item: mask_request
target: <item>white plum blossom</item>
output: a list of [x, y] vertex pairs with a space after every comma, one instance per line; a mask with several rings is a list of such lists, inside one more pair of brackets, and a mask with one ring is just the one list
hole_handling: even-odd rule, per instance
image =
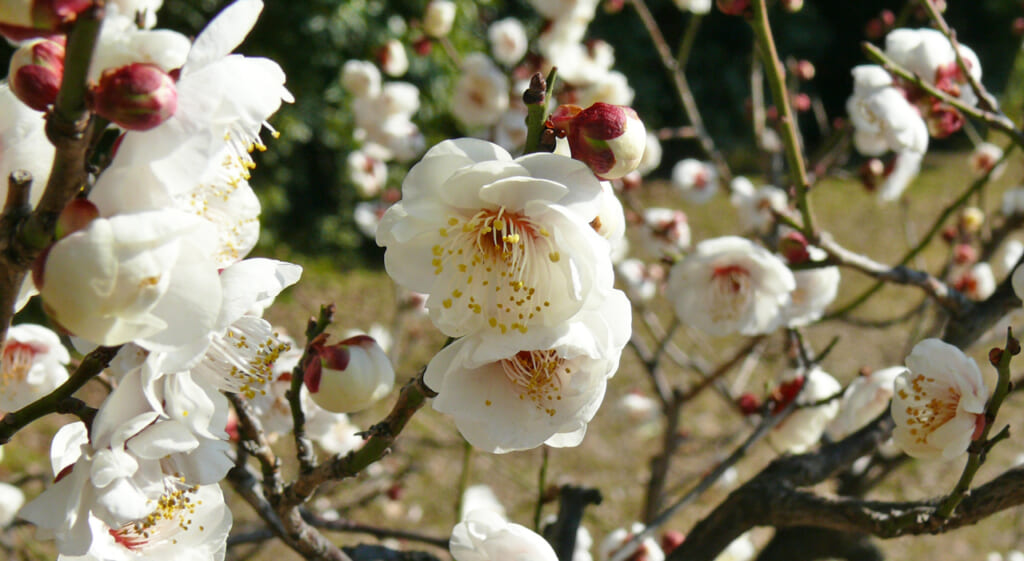
[[1011, 239], [1006, 241], [999, 254], [1000, 258], [992, 261], [998, 266], [1000, 278], [1011, 274], [1024, 254], [1024, 243], [1016, 239]]
[[33, 207], [42, 195], [49, 176], [54, 154], [54, 148], [47, 138], [44, 129], [44, 113], [32, 109], [17, 99], [6, 81], [0, 83], [0, 179], [0, 198], [6, 200], [8, 185], [7, 179], [15, 170], [24, 170], [31, 174], [33, 185], [30, 194]]
[[492, 56], [499, 62], [507, 66], [512, 66], [519, 62], [525, 54], [528, 46], [528, 40], [525, 29], [520, 21], [514, 17], [510, 17], [493, 22], [488, 29], [488, 37], [490, 42]]
[[797, 288], [793, 274], [780, 259], [763, 248], [743, 238], [728, 236], [703, 241], [697, 245], [694, 252], [673, 266], [670, 272], [666, 294], [673, 303], [678, 317], [684, 323], [714, 335], [737, 333], [748, 335], [767, 333], [776, 328], [784, 319], [784, 311], [791, 301], [790, 293]]
[[906, 359], [907, 370], [895, 379], [891, 411], [896, 426], [893, 435], [894, 442], [910, 456], [922, 459], [951, 459], [965, 453], [979, 426], [983, 426], [985, 407], [989, 392], [976, 362], [954, 346], [937, 339], [925, 339], [916, 345]]
[[[622, 550], [624, 545], [631, 540], [633, 536], [643, 532], [646, 526], [637, 522], [632, 524], [630, 530], [619, 528], [608, 534], [599, 546], [597, 560], [602, 561], [608, 561]], [[632, 556], [640, 554], [647, 561], [665, 561], [665, 555], [662, 549], [652, 537], [648, 536], [636, 544], [629, 548], [628, 555]]]
[[68, 378], [66, 367], [71, 357], [57, 334], [45, 327], [33, 324], [19, 324], [9, 328], [6, 339], [0, 346], [0, 411], [7, 412], [15, 411], [48, 394], [55, 389]]
[[524, 146], [527, 137], [528, 131], [526, 124], [527, 110], [522, 104], [517, 104], [510, 107], [501, 117], [495, 125], [495, 142], [510, 152], [515, 152]]
[[646, 176], [660, 166], [662, 157], [663, 150], [660, 142], [657, 136], [651, 132], [647, 132], [646, 145], [639, 165], [636, 171], [642, 176]]
[[675, 0], [676, 5], [678, 6], [680, 10], [689, 11], [695, 14], [706, 14], [710, 12], [713, 3], [712, 0]]
[[990, 264], [986, 262], [979, 262], [963, 269], [954, 275], [953, 286], [960, 291], [966, 296], [972, 300], [978, 301], [985, 300], [995, 292], [996, 286], [996, 282], [993, 270]]
[[751, 182], [744, 177], [737, 177], [730, 183], [731, 190], [730, 201], [737, 210], [741, 230], [764, 233], [776, 222], [775, 213], [788, 213], [788, 197], [785, 191], [772, 185], [765, 185], [756, 189]]
[[340, 78], [341, 85], [353, 96], [371, 98], [375, 97], [380, 93], [381, 85], [381, 75], [379, 69], [371, 62], [360, 60], [347, 60], [343, 66]]
[[815, 407], [810, 405], [837, 395], [843, 387], [833, 377], [819, 368], [814, 366], [804, 377], [803, 387], [797, 398], [797, 408], [771, 430], [768, 436], [768, 442], [777, 449], [796, 454], [802, 453], [818, 442], [828, 425], [835, 417], [839, 410], [838, 398]]
[[431, 37], [439, 38], [448, 35], [452, 28], [456, 14], [456, 4], [450, 0], [431, 0], [425, 9], [422, 23], [424, 32]]
[[346, 160], [349, 179], [356, 188], [359, 195], [364, 198], [371, 198], [377, 196], [387, 181], [387, 166], [383, 161], [373, 157], [365, 151], [359, 150], [351, 151]]
[[107, 3], [107, 9], [111, 11], [111, 7], [116, 7], [117, 11], [130, 17], [134, 20], [142, 22], [142, 27], [149, 29], [155, 25], [156, 21], [156, 13], [162, 6], [164, 0], [112, 0]]
[[635, 91], [629, 85], [628, 80], [625, 75], [617, 71], [611, 71], [599, 75], [600, 77], [591, 81], [587, 86], [577, 91], [576, 103], [584, 107], [600, 102], [616, 105], [627, 106], [631, 105], [635, 97]]
[[386, 396], [393, 388], [395, 377], [394, 369], [384, 350], [373, 338], [366, 335], [355, 335], [335, 344], [317, 349], [317, 358], [305, 371], [304, 382], [310, 393], [312, 400], [325, 410], [336, 413], [349, 413], [365, 409]]
[[1013, 216], [1017, 214], [1024, 214], [1024, 187], [1015, 187], [1005, 191], [1002, 198], [1001, 211], [1005, 216]]
[[[824, 313], [825, 308], [834, 301], [838, 293], [840, 274], [838, 267], [834, 266], [826, 266], [793, 271], [796, 287], [790, 295], [792, 301], [785, 311], [787, 327], [795, 327], [806, 325], [819, 319]], [[826, 257], [825, 252], [819, 248], [813, 247], [807, 247], [812, 261], [821, 261]]]
[[731, 542], [715, 559], [715, 561], [749, 561], [755, 558], [757, 550], [750, 537], [750, 532], [746, 532]]
[[0, 482], [0, 528], [5, 528], [13, 522], [18, 512], [25, 502], [25, 496], [21, 489], [17, 486], [4, 482]]
[[389, 39], [381, 49], [379, 53], [379, 58], [381, 67], [385, 74], [394, 78], [400, 77], [408, 71], [409, 65], [408, 55], [402, 42], [396, 39]]
[[672, 184], [688, 201], [700, 204], [708, 202], [718, 190], [717, 172], [711, 164], [693, 159], [683, 159], [673, 167], [672, 176]]
[[644, 302], [650, 301], [657, 295], [659, 287], [665, 276], [664, 268], [658, 263], [649, 264], [639, 259], [632, 258], [622, 260], [616, 264], [616, 275], [625, 285], [630, 298]]
[[410, 171], [403, 184], [403, 200], [388, 209], [377, 230], [377, 243], [386, 247], [385, 264], [389, 276], [408, 289], [430, 294], [426, 305], [436, 326], [451, 337], [487, 330], [495, 333], [526, 332], [534, 326], [560, 324], [580, 310], [591, 291], [611, 286], [612, 276], [608, 244], [590, 225], [600, 210], [601, 185], [586, 165], [567, 157], [541, 153], [513, 159], [506, 151], [491, 143], [473, 139], [446, 140], [431, 149]]
[[390, 206], [379, 201], [363, 201], [355, 204], [353, 211], [353, 218], [356, 226], [362, 234], [371, 239], [376, 237], [378, 226], [385, 212]]
[[440, 351], [430, 362], [424, 375], [424, 382], [440, 394], [433, 401], [434, 410], [453, 416], [461, 434], [475, 447], [494, 453], [528, 449], [544, 444], [555, 447], [577, 446], [582, 440], [588, 424], [603, 400], [607, 381], [617, 369], [621, 352], [629, 337], [631, 313], [627, 297], [619, 291], [612, 290], [595, 298], [571, 320], [564, 324], [505, 337], [471, 336], [460, 339]]
[[204, 330], [212, 327], [220, 308], [221, 288], [215, 264], [201, 242], [193, 237], [200, 225], [200, 220], [178, 211], [166, 210], [143, 212], [94, 220], [89, 226], [62, 239], [53, 245], [47, 256], [42, 275], [36, 282], [50, 312], [61, 325], [78, 336], [100, 345], [115, 345], [135, 340], [147, 348], [185, 343]]
[[486, 511], [494, 513], [503, 518], [507, 518], [506, 509], [497, 498], [490, 486], [483, 484], [478, 484], [467, 487], [463, 493], [460, 502], [460, 521], [466, 520], [471, 512]]
[[886, 410], [894, 393], [894, 380], [907, 370], [901, 366], [883, 368], [858, 377], [849, 384], [843, 394], [838, 414], [828, 427], [828, 431], [833, 439], [839, 440], [855, 432]]
[[[938, 30], [926, 28], [919, 29], [895, 29], [886, 36], [885, 52], [893, 61], [941, 89], [957, 91], [961, 100], [972, 105], [978, 102], [971, 87], [966, 86], [967, 80], [963, 75], [956, 60], [956, 54], [949, 39]], [[973, 50], [960, 43], [960, 54], [966, 64], [971, 77], [980, 82], [982, 71], [980, 62]], [[953, 88], [962, 83], [964, 87]]]
[[681, 210], [658, 207], [649, 207], [643, 210], [643, 226], [640, 231], [640, 240], [648, 252], [655, 257], [660, 257], [664, 255], [676, 255], [690, 247], [691, 241], [691, 233], [686, 216]]
[[449, 545], [450, 552], [455, 561], [557, 561], [557, 557], [551, 545], [542, 537], [523, 526], [509, 522], [502, 515], [486, 510], [470, 511], [453, 529]]
[[1007, 165], [1005, 161], [997, 166], [997, 163], [1003, 158], [1003, 150], [997, 145], [987, 142], [982, 142], [977, 145], [969, 158], [969, 162], [972, 173], [979, 178], [991, 170], [990, 179], [995, 180], [1000, 178], [1005, 170]]
[[155, 65], [165, 72], [170, 72], [181, 67], [185, 63], [191, 44], [188, 38], [182, 34], [171, 30], [161, 30], [139, 29], [133, 13], [112, 9], [105, 17], [90, 66], [88, 77], [90, 81], [96, 82], [104, 71], [136, 63], [146, 63]]
[[509, 82], [505, 74], [484, 53], [470, 53], [462, 62], [461, 75], [455, 85], [452, 93], [451, 110], [454, 117], [467, 127], [472, 128], [487, 126], [494, 124], [509, 106]]

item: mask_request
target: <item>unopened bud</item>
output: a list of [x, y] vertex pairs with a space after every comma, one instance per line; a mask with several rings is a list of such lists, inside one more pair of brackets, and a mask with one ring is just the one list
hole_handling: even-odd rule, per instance
[[984, 221], [985, 216], [983, 211], [977, 207], [967, 207], [961, 212], [959, 220], [959, 226], [964, 233], [975, 233], [979, 231]]
[[1018, 17], [1013, 20], [1012, 25], [1012, 32], [1016, 35], [1024, 35], [1024, 17]]
[[84, 229], [94, 220], [99, 217], [99, 212], [97, 208], [93, 203], [86, 199], [76, 198], [69, 203], [59, 215], [56, 228], [56, 235], [59, 240], [73, 233]]
[[90, 89], [91, 108], [97, 114], [128, 130], [143, 131], [151, 129], [161, 124], [173, 115], [177, 107], [177, 95], [174, 80], [165, 72], [155, 65], [146, 63], [135, 63], [104, 71], [100, 78], [99, 84]]
[[811, 107], [811, 99], [807, 94], [803, 93], [799, 93], [794, 96], [793, 102], [793, 106], [796, 111], [801, 112], [808, 111]]
[[448, 35], [452, 28], [456, 13], [456, 7], [455, 3], [449, 0], [431, 0], [425, 10], [423, 20], [423, 29], [426, 34], [432, 37], [439, 38]]
[[13, 41], [18, 41], [50, 35], [63, 31], [83, 12], [94, 4], [93, 0], [23, 0], [19, 1], [0, 1], [0, 34]]
[[781, 0], [781, 4], [784, 9], [789, 12], [794, 13], [799, 11], [803, 8], [804, 0]]
[[633, 108], [598, 102], [585, 109], [574, 106], [561, 106], [551, 115], [550, 122], [555, 131], [564, 131], [570, 147], [572, 157], [587, 164], [600, 179], [615, 179], [623, 177], [638, 167], [647, 144], [645, 127]]
[[45, 111], [48, 106], [54, 103], [61, 83], [64, 67], [65, 48], [61, 43], [47, 39], [39, 39], [20, 46], [11, 58], [8, 76], [12, 92], [24, 103], [36, 111]]
[[716, 0], [716, 4], [719, 10], [726, 15], [741, 16], [747, 16], [752, 15], [751, 3], [750, 0]]
[[793, 72], [800, 80], [809, 81], [814, 78], [816, 71], [815, 66], [809, 60], [800, 60], [794, 65]]
[[871, 158], [862, 164], [859, 170], [859, 176], [866, 189], [873, 191], [883, 180], [886, 172], [885, 165], [879, 158]]
[[373, 338], [365, 335], [358, 335], [332, 345], [321, 345], [314, 348], [312, 359], [306, 367], [304, 374], [304, 382], [314, 402], [326, 410], [337, 413], [348, 413], [365, 409], [388, 394], [394, 385], [395, 374], [390, 361], [381, 347]]
[[805, 237], [801, 233], [793, 231], [786, 234], [779, 242], [779, 252], [786, 258], [788, 263], [792, 265], [800, 264], [808, 261], [810, 258], [808, 250], [808, 243]]
[[958, 238], [958, 233], [956, 227], [950, 226], [945, 226], [941, 232], [942, 239], [948, 243], [952, 243]]
[[953, 257], [954, 263], [958, 265], [965, 265], [973, 263], [977, 260], [977, 251], [970, 245], [961, 243], [954, 246]]
[[381, 68], [387, 76], [395, 77], [399, 77], [403, 75], [407, 72], [409, 65], [408, 57], [402, 43], [396, 39], [391, 39], [378, 51], [377, 56]]
[[762, 406], [761, 401], [758, 397], [750, 393], [743, 393], [737, 400], [737, 404], [741, 412], [747, 416], [755, 414], [759, 412]]

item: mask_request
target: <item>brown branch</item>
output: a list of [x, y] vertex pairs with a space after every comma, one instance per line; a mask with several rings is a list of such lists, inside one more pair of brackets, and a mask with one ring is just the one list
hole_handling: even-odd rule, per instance
[[326, 342], [326, 338], [323, 334], [333, 321], [335, 310], [334, 304], [321, 305], [318, 316], [309, 318], [306, 330], [306, 346], [302, 356], [293, 369], [290, 387], [286, 392], [286, 398], [289, 404], [293, 422], [293, 434], [301, 475], [310, 472], [316, 464], [315, 452], [312, 443], [305, 433], [305, 413], [302, 406], [301, 391], [304, 380], [304, 374], [310, 360], [314, 360], [311, 354], [315, 344]]

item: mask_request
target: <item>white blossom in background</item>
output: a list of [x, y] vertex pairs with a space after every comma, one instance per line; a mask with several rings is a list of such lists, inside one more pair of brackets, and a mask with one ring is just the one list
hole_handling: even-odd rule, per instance
[[916, 345], [906, 359], [907, 370], [895, 379], [891, 412], [896, 425], [893, 438], [897, 445], [910, 456], [922, 459], [951, 459], [965, 453], [979, 426], [983, 426], [985, 406], [990, 394], [976, 363], [957, 348], [937, 339], [925, 339]]
[[507, 76], [484, 53], [469, 53], [462, 62], [461, 74], [452, 91], [451, 110], [454, 117], [467, 127], [472, 128], [494, 125], [509, 106], [509, 82]]
[[658, 207], [649, 207], [643, 210], [643, 226], [639, 232], [640, 241], [648, 253], [657, 258], [668, 255], [676, 255], [690, 247], [691, 241], [691, 233], [686, 216], [681, 210]]
[[[116, 6], [117, 11], [130, 17], [137, 21], [140, 21], [143, 27], [147, 29], [152, 28], [156, 22], [156, 14], [162, 6], [164, 0], [112, 0], [107, 3], [108, 11], [111, 6]], [[140, 18], [135, 17], [138, 15], [145, 16]]]
[[676, 5], [680, 10], [689, 11], [695, 14], [706, 14], [710, 12], [713, 3], [712, 0], [675, 0]]
[[70, 360], [70, 356], [57, 334], [45, 327], [33, 324], [20, 324], [9, 327], [7, 337], [0, 346], [0, 411], [13, 412], [50, 393], [68, 378], [66, 366]]
[[387, 41], [378, 54], [380, 65], [384, 73], [389, 76], [395, 78], [403, 76], [408, 70], [409, 64], [408, 56], [402, 42], [396, 39], [391, 39]]
[[788, 197], [785, 191], [772, 185], [766, 185], [756, 189], [746, 177], [741, 176], [734, 178], [730, 185], [731, 189], [730, 201], [737, 211], [741, 230], [761, 233], [765, 233], [776, 221], [774, 213], [789, 214]]
[[[597, 215], [591, 225], [601, 236], [609, 242], [613, 255], [616, 248], [621, 246], [625, 236], [626, 224], [623, 206], [609, 181], [601, 181], [602, 192], [599, 198], [600, 205]], [[613, 257], [613, 262], [618, 261]]]
[[605, 73], [585, 87], [577, 91], [576, 103], [584, 107], [600, 102], [616, 105], [627, 106], [631, 105], [635, 97], [635, 92], [629, 84], [625, 75], [616, 70]]
[[448, 0], [431, 0], [428, 4], [424, 12], [422, 24], [424, 32], [429, 36], [437, 38], [446, 36], [451, 32], [456, 15], [457, 8], [455, 2]]
[[[820, 319], [828, 305], [834, 301], [838, 293], [840, 274], [838, 267], [834, 266], [827, 266], [793, 271], [796, 287], [790, 295], [791, 301], [785, 312], [787, 326], [794, 327], [806, 325]], [[807, 247], [812, 261], [823, 261], [826, 257], [825, 252], [819, 248], [813, 247]]]
[[403, 287], [430, 295], [426, 304], [433, 322], [443, 332], [454, 337], [487, 329], [496, 334], [529, 331], [533, 326], [559, 325], [580, 310], [591, 292], [612, 286], [608, 243], [590, 225], [600, 210], [601, 184], [583, 163], [553, 154], [531, 154], [515, 159], [497, 145], [474, 139], [447, 140], [432, 148], [410, 171], [403, 184], [403, 200], [387, 210], [377, 230], [377, 243], [386, 247], [385, 264], [388, 274]]
[[713, 335], [724, 335], [734, 333], [749, 335], [772, 332], [785, 318], [783, 313], [791, 301], [790, 293], [797, 288], [793, 274], [780, 259], [765, 249], [744, 238], [728, 236], [703, 241], [696, 246], [695, 251], [674, 265], [670, 271], [666, 294], [673, 303], [678, 318], [684, 323]]
[[359, 60], [348, 60], [343, 64], [340, 80], [343, 87], [354, 96], [372, 98], [379, 95], [381, 86], [381, 75], [377, 66], [370, 62]]
[[954, 287], [972, 300], [979, 301], [987, 299], [996, 289], [996, 281], [993, 270], [990, 264], [986, 262], [979, 262], [969, 267], [965, 268], [954, 275], [953, 284]]
[[374, 201], [364, 201], [354, 204], [353, 217], [356, 226], [363, 235], [374, 240], [376, 236], [378, 226], [385, 212], [390, 206], [375, 199]]
[[524, 105], [518, 104], [512, 106], [503, 114], [495, 125], [495, 142], [503, 148], [511, 152], [519, 151], [525, 144], [528, 131], [526, 124], [527, 111]]
[[507, 66], [512, 66], [519, 62], [526, 53], [528, 45], [528, 40], [525, 29], [520, 21], [512, 16], [496, 21], [489, 26], [488, 33], [492, 55], [498, 62]]
[[648, 132], [646, 138], [646, 145], [639, 165], [636, 170], [641, 176], [645, 176], [655, 170], [660, 166], [663, 152], [661, 144], [657, 136], [653, 132]]
[[30, 173], [33, 180], [33, 187], [30, 193], [32, 206], [37, 203], [43, 192], [49, 177], [51, 164], [54, 154], [54, 147], [47, 139], [44, 129], [43, 113], [33, 110], [17, 99], [6, 82], [0, 82], [0, 177], [5, 178], [0, 183], [0, 198], [6, 200], [8, 185], [7, 179], [13, 171], [21, 169]]
[[998, 274], [1000, 278], [1004, 277], [1012, 273], [1020, 259], [1024, 254], [1024, 244], [1019, 240], [1011, 239], [1006, 241], [999, 253], [999, 258], [992, 260], [994, 264], [998, 265]]
[[405, 82], [388, 82], [381, 87], [378, 95], [356, 98], [352, 105], [356, 126], [355, 137], [364, 142], [363, 148], [370, 157], [384, 161], [394, 159], [405, 161], [415, 158], [423, 149], [424, 138], [417, 125], [411, 121], [412, 115], [416, 113], [420, 107], [419, 90], [412, 84]]
[[657, 295], [659, 287], [665, 277], [664, 268], [658, 263], [649, 264], [639, 259], [631, 258], [616, 263], [616, 277], [625, 284], [627, 293], [631, 298], [643, 302], [647, 302], [651, 300]]
[[180, 67], [185, 63], [191, 44], [186, 36], [178, 32], [164, 29], [153, 30], [137, 28], [134, 14], [115, 9], [106, 14], [97, 43], [88, 75], [89, 80], [95, 82], [105, 70], [112, 69], [134, 63], [146, 63], [153, 64], [165, 72], [169, 72]]
[[424, 375], [425, 383], [440, 394], [432, 401], [434, 409], [453, 417], [459, 431], [473, 447], [493, 453], [529, 449], [545, 444], [555, 447], [577, 446], [582, 441], [587, 426], [603, 400], [607, 382], [617, 369], [622, 350], [630, 335], [630, 304], [624, 293], [610, 289], [605, 295], [595, 295], [585, 308], [564, 324], [501, 337], [490, 335], [464, 337], [441, 350], [430, 362]]
[[685, 159], [674, 165], [672, 173], [672, 184], [688, 201], [699, 204], [705, 203], [713, 197], [718, 188], [717, 173], [713, 166], [708, 163], [693, 159]]
[[[642, 524], [637, 522], [632, 524], [631, 529], [618, 528], [607, 535], [598, 548], [598, 561], [608, 561], [620, 551], [623, 547], [633, 536], [642, 532], [646, 527]], [[632, 546], [628, 552], [628, 556], [640, 556], [647, 561], [665, 561], [665, 554], [653, 537], [647, 537], [639, 543]]]
[[469, 514], [473, 512], [485, 511], [494, 513], [503, 518], [507, 519], [506, 510], [497, 497], [491, 487], [485, 484], [478, 484], [467, 487], [462, 495], [460, 503], [460, 521], [466, 520]]
[[828, 427], [828, 432], [833, 439], [839, 440], [857, 431], [886, 410], [894, 393], [894, 380], [907, 370], [900, 365], [877, 370], [869, 374], [859, 376], [849, 384], [843, 394], [838, 414]]
[[905, 151], [896, 154], [893, 164], [885, 176], [884, 180], [877, 188], [878, 198], [883, 201], [889, 201], [897, 199], [919, 173], [924, 154], [913, 151]]
[[557, 556], [549, 543], [542, 537], [523, 526], [509, 522], [502, 516], [490, 511], [483, 510], [470, 512], [453, 529], [449, 545], [450, 552], [455, 561], [557, 561]]
[[632, 390], [622, 395], [615, 403], [615, 409], [627, 419], [636, 435], [642, 438], [651, 438], [657, 436], [661, 412], [661, 407], [659, 402], [637, 390]]
[[973, 174], [978, 177], [982, 176], [991, 170], [990, 179], [995, 180], [1001, 177], [1006, 168], [1007, 162], [996, 165], [1003, 156], [1003, 150], [997, 145], [987, 142], [982, 142], [975, 146], [974, 150], [969, 157], [970, 168]]
[[[843, 388], [833, 377], [819, 368], [814, 366], [804, 377], [804, 385], [797, 398], [797, 408], [773, 428], [768, 435], [768, 442], [778, 450], [796, 454], [803, 453], [819, 441], [827, 426], [837, 416], [839, 409], [838, 393]], [[834, 396], [838, 399], [813, 407], [806, 406]]]
[[25, 496], [21, 489], [17, 486], [4, 482], [0, 482], [0, 528], [5, 528], [13, 522], [18, 512], [25, 503]]
[[[885, 52], [894, 62], [916, 74], [929, 83], [960, 98], [963, 102], [973, 105], [977, 104], [977, 99], [971, 87], [967, 85], [967, 78], [963, 76], [956, 59], [956, 54], [949, 39], [938, 30], [926, 28], [919, 29], [895, 29], [886, 36]], [[972, 78], [980, 82], [982, 72], [980, 62], [973, 50], [960, 43], [960, 54], [964, 61]]]
[[1024, 214], [1024, 187], [1015, 187], [1004, 191], [1002, 199], [1001, 212], [1006, 216], [1012, 216], [1018, 214]]
[[359, 195], [364, 198], [372, 198], [379, 194], [387, 180], [387, 167], [384, 162], [371, 156], [361, 149], [350, 152], [346, 160], [349, 179], [356, 188]]

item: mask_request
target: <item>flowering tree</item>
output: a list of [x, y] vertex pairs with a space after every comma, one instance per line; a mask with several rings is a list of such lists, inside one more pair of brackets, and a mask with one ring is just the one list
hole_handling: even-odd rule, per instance
[[[717, 0], [717, 12], [746, 20], [755, 39], [750, 118], [760, 148], [783, 165], [774, 187], [736, 176], [704, 126], [684, 68], [709, 2], [676, 0], [690, 22], [677, 56], [643, 0], [607, 3], [618, 18], [639, 17], [676, 90], [687, 123], [653, 134], [630, 106], [635, 95], [606, 42], [583, 42], [597, 1], [533, 1], [535, 26], [507, 16], [485, 21], [488, 52], [461, 52], [447, 39], [460, 22], [460, 5], [431, 0], [411, 29], [403, 20], [374, 61], [348, 60], [338, 76], [360, 149], [341, 156], [362, 199], [355, 220], [384, 251], [384, 267], [409, 307], [447, 339], [395, 393], [396, 369], [410, 360], [384, 349], [394, 333], [332, 335], [335, 306], [323, 305], [297, 342], [262, 318], [266, 309], [303, 274], [299, 264], [249, 256], [260, 234], [260, 202], [249, 183], [258, 157], [279, 134], [268, 121], [292, 97], [279, 64], [235, 53], [263, 10], [262, 0], [235, 0], [193, 39], [156, 26], [160, 1], [86, 0], [28, 2], [0, 0], [0, 32], [17, 47], [0, 92], [0, 169], [7, 179], [0, 229], [1, 444], [54, 412], [77, 418], [48, 434], [50, 468], [31, 502], [16, 485], [0, 485], [4, 526], [31, 523], [64, 560], [222, 559], [243, 543], [278, 540], [306, 560], [414, 559], [497, 560], [627, 560], [883, 558], [872, 538], [947, 532], [1024, 503], [1024, 468], [1012, 467], [976, 486], [974, 477], [1011, 430], [999, 410], [1015, 388], [1010, 365], [1021, 348], [1012, 330], [1024, 291], [1023, 244], [1010, 238], [1024, 215], [1020, 188], [1004, 192], [1001, 219], [985, 222], [985, 195], [1024, 136], [981, 83], [981, 61], [949, 28], [936, 0], [911, 1], [901, 15], [880, 15], [885, 49], [863, 43], [872, 64], [854, 67], [847, 125], [818, 124], [830, 139], [811, 161], [796, 116], [814, 103], [799, 87], [814, 75], [806, 60], [782, 64], [769, 21], [802, 9], [800, 1]], [[970, 160], [974, 178], [892, 266], [829, 233], [812, 207], [825, 177], [859, 156], [861, 177], [883, 204], [900, 199], [919, 175], [930, 142], [969, 127], [968, 118], [1010, 139], [1005, 147], [981, 142]], [[316, 497], [371, 473], [426, 403], [452, 421], [464, 442], [456, 522], [439, 535], [357, 519], [341, 520]], [[620, 512], [597, 548], [582, 519], [603, 489], [548, 485], [549, 448], [572, 458], [601, 413], [621, 416], [657, 437], [641, 485], [625, 492], [643, 498], [640, 513]], [[472, 449], [502, 459], [537, 447], [543, 450], [533, 521], [517, 519], [486, 486], [468, 485]], [[724, 396], [736, 440], [692, 482], [677, 486], [686, 415], [702, 395]], [[421, 91], [400, 78], [410, 70], [407, 48], [427, 52], [437, 45], [454, 69], [447, 113], [464, 136], [430, 141], [417, 122]], [[823, 346], [819, 329], [838, 323], [845, 328], [907, 326], [901, 365], [871, 364], [843, 384], [829, 373], [832, 350], [859, 344], [837, 336]], [[959, 479], [951, 490], [931, 489], [931, 498], [863, 498], [888, 476], [917, 461], [958, 460]], [[673, 201], [658, 207], [644, 188], [670, 137], [698, 140], [702, 158], [684, 158], [671, 169]], [[727, 193], [739, 221], [696, 243], [682, 206], [709, 204]], [[887, 284], [924, 297], [894, 319], [866, 320], [854, 315]], [[682, 535], [678, 515], [721, 481], [731, 490]], [[401, 542], [338, 546], [326, 530], [360, 532]], [[873, 283], [838, 306], [841, 271], [855, 272]], [[648, 380], [650, 389], [612, 396], [609, 380], [621, 372]], [[363, 432], [347, 417], [382, 402], [391, 410]], [[743, 482], [727, 482], [747, 454], [770, 457]], [[916, 260], [941, 234], [950, 246], [939, 266]], [[50, 327], [13, 318], [35, 297]], [[241, 507], [257, 529], [232, 528]], [[991, 346], [983, 369], [967, 352]], [[402, 477], [395, 474], [385, 492], [398, 496]], [[897, 26], [916, 16], [935, 28]], [[81, 389], [96, 379], [103, 395]], [[222, 483], [240, 498], [229, 506]]]

